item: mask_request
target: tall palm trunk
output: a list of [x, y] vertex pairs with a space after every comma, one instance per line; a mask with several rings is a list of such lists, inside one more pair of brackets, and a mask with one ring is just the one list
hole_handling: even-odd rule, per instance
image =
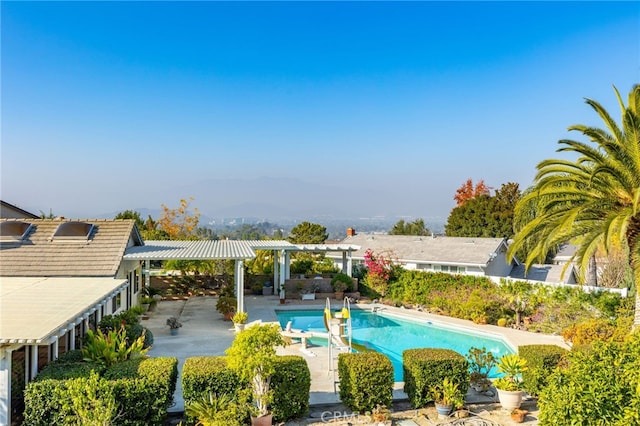
[[635, 315], [632, 330], [637, 330], [640, 326], [640, 252], [639, 254], [640, 244], [637, 239], [640, 238], [640, 215], [636, 215], [630, 219], [626, 234], [627, 241], [630, 252], [629, 260], [633, 273], [636, 292]]
[[589, 262], [588, 267], [586, 278], [586, 284], [590, 286], [596, 286], [598, 285], [597, 274], [597, 266], [595, 254], [589, 258]]

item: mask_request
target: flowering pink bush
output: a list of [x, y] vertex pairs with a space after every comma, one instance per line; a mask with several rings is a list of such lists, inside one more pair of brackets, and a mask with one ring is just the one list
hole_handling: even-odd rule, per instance
[[371, 249], [367, 249], [364, 256], [365, 264], [368, 270], [365, 280], [367, 286], [382, 296], [385, 296], [389, 288], [389, 280], [393, 270], [394, 264], [389, 253], [381, 253], [377, 254]]

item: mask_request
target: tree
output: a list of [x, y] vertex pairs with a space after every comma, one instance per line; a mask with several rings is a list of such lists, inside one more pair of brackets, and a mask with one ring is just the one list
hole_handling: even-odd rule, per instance
[[484, 180], [480, 180], [474, 187], [471, 177], [466, 182], [461, 185], [456, 191], [456, 193], [453, 198], [456, 202], [456, 206], [461, 206], [466, 202], [481, 195], [490, 195], [490, 191], [491, 187], [488, 187], [484, 182]]
[[158, 220], [158, 224], [159, 228], [167, 233], [171, 239], [184, 239], [195, 238], [194, 233], [198, 225], [200, 214], [197, 208], [193, 208], [193, 214], [190, 215], [188, 211], [189, 203], [195, 199], [191, 196], [189, 200], [185, 199], [180, 199], [180, 207], [173, 209], [169, 209], [166, 205], [161, 204], [163, 211], [161, 216]]
[[[574, 160], [552, 159], [545, 160], [538, 164], [533, 188], [516, 206], [516, 216], [529, 213], [526, 209], [532, 203], [538, 205], [537, 216], [519, 229], [508, 252], [509, 257], [526, 244], [531, 244], [532, 248], [525, 260], [527, 268], [554, 246], [562, 242], [578, 238], [580, 246], [575, 255], [582, 269], [587, 271], [589, 260], [601, 244], [607, 252], [618, 240], [624, 241], [628, 250], [628, 262], [633, 270], [636, 284], [640, 282], [640, 85], [635, 85], [629, 94], [627, 107], [616, 88], [614, 88], [621, 111], [621, 128], [599, 103], [587, 98], [586, 103], [595, 110], [606, 126], [607, 130], [583, 125], [571, 125], [568, 130], [581, 132], [591, 143], [560, 139], [558, 152], [567, 152], [578, 156]], [[636, 305], [634, 328], [640, 326], [640, 292], [636, 291]]]
[[479, 195], [454, 208], [451, 213], [445, 226], [446, 236], [471, 237], [509, 238], [513, 235], [514, 213], [515, 205], [520, 196], [519, 186], [515, 183], [507, 183], [502, 185], [500, 189], [495, 191], [495, 197], [485, 194]]
[[418, 219], [412, 222], [408, 223], [401, 219], [397, 222], [389, 232], [389, 235], [409, 235], [424, 236], [431, 235], [431, 232], [425, 226], [423, 219]]
[[305, 221], [295, 226], [291, 231], [288, 240], [294, 244], [323, 244], [328, 237], [325, 227], [319, 224], [311, 223]]
[[141, 231], [144, 229], [144, 222], [141, 217], [139, 212], [131, 210], [126, 210], [123, 212], [121, 212], [116, 215], [114, 219], [118, 220], [119, 219], [133, 219], [135, 222], [137, 228]]

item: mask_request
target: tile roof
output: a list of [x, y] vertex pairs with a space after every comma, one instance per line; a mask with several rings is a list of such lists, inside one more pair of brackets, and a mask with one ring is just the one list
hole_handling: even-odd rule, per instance
[[105, 303], [108, 297], [126, 286], [126, 280], [101, 277], [0, 277], [0, 343], [36, 343], [47, 342], [49, 337], [60, 334], [70, 324], [76, 321], [98, 304]]
[[363, 259], [366, 250], [370, 248], [375, 252], [391, 251], [400, 261], [417, 261], [423, 263], [470, 265], [484, 266], [489, 262], [493, 253], [497, 252], [500, 246], [507, 243], [503, 238], [476, 238], [433, 236], [404, 236], [381, 234], [358, 234], [344, 238], [340, 245], [358, 245], [360, 249], [352, 253], [352, 258]]
[[528, 271], [525, 274], [525, 265], [520, 265], [514, 266], [509, 274], [509, 278], [544, 282], [551, 283], [564, 283], [571, 282], [571, 275], [574, 271], [573, 267], [569, 264], [563, 276], [562, 272], [566, 265], [536, 264], [538, 265], [531, 265]]
[[[0, 243], [0, 276], [51, 277], [57, 276], [64, 277], [78, 276], [115, 277], [131, 237], [138, 244], [143, 244], [132, 220], [81, 220], [95, 226], [89, 239], [75, 240], [52, 238], [58, 226], [64, 222], [76, 222], [63, 219], [20, 219], [33, 225], [33, 229], [21, 243]], [[0, 221], [8, 221], [13, 219], [0, 219]]]

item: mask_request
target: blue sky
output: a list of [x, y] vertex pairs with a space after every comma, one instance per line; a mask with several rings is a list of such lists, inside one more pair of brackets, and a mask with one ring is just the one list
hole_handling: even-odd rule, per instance
[[[523, 189], [531, 184], [538, 161], [554, 156], [559, 138], [582, 138], [565, 130], [570, 124], [601, 124], [584, 102], [585, 96], [599, 101], [616, 117], [620, 117], [612, 84], [626, 97], [633, 84], [640, 82], [640, 3], [636, 2], [190, 2], [1, 2], [1, 198], [36, 213], [41, 210], [71, 217], [93, 217], [109, 212], [177, 204], [178, 197], [196, 196], [194, 205], [206, 214], [218, 213], [216, 209], [256, 202], [245, 215], [267, 215], [258, 203], [293, 204], [321, 190], [336, 196], [315, 207], [321, 214], [408, 216], [445, 220], [454, 205], [453, 193], [468, 177], [494, 186], [516, 181]], [[205, 190], [241, 179], [261, 185], [267, 177], [273, 190], [229, 196]]]

